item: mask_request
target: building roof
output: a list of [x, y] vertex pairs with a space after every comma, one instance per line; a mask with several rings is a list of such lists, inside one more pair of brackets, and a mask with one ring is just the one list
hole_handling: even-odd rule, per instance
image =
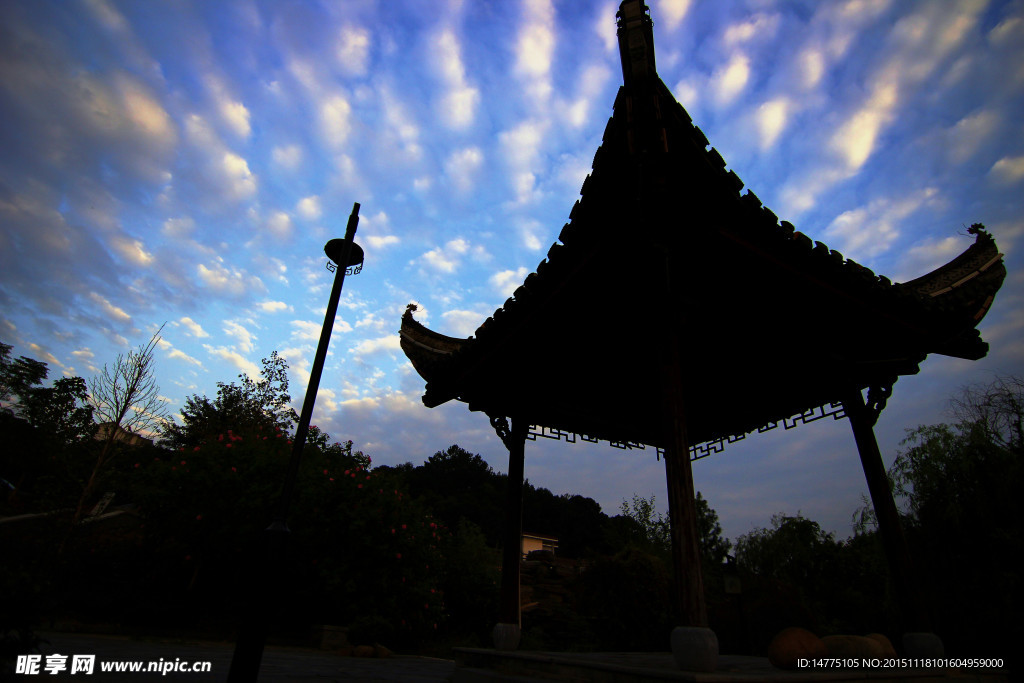
[[664, 445], [665, 372], [673, 352], [682, 357], [686, 411], [691, 444], [739, 434], [839, 400], [847, 389], [890, 384], [900, 375], [914, 374], [930, 352], [976, 360], [989, 349], [976, 329], [1006, 275], [995, 241], [979, 224], [971, 227], [975, 242], [950, 263], [907, 283], [896, 284], [800, 232], [766, 208], [725, 162], [656, 74], [648, 10], [640, 0], [626, 0], [619, 12], [619, 38], [624, 81], [589, 174], [558, 238], [536, 270], [467, 340], [436, 334], [414, 320], [411, 305], [402, 319], [401, 346], [427, 384], [423, 401], [430, 408], [454, 399], [491, 415], [522, 416], [533, 424], [623, 443]]

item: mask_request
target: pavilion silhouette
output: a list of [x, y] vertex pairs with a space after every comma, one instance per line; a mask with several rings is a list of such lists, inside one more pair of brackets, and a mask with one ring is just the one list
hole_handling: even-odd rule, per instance
[[[827, 417], [850, 418], [907, 632], [929, 634], [928, 608], [917, 591], [899, 520], [872, 428], [898, 377], [915, 373], [930, 352], [976, 361], [989, 350], [976, 329], [1007, 274], [994, 240], [980, 225], [972, 226], [975, 242], [951, 262], [911, 282], [895, 284], [782, 222], [744, 186], [656, 74], [650, 13], [643, 0], [625, 0], [616, 15], [623, 80], [590, 173], [556, 243], [523, 284], [468, 340], [439, 335], [413, 320], [411, 305], [402, 319], [400, 345], [426, 383], [423, 403], [432, 408], [454, 399], [487, 414], [510, 453], [501, 609], [494, 640], [498, 649], [515, 649], [519, 632], [519, 550], [525, 441], [538, 435], [606, 440], [621, 447], [652, 446], [665, 453], [677, 610], [683, 626], [672, 640], [680, 667], [707, 671], [715, 667], [717, 641], [709, 630], [701, 572], [690, 461], [754, 431]], [[932, 652], [942, 644], [933, 636], [909, 641]]]

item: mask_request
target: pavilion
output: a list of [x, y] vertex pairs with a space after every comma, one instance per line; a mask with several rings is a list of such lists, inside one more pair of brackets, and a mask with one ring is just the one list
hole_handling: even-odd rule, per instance
[[[926, 604], [917, 594], [899, 520], [872, 428], [898, 377], [916, 373], [929, 353], [980, 360], [989, 350], [976, 329], [1007, 274], [994, 240], [979, 224], [971, 227], [975, 242], [951, 262], [915, 280], [898, 285], [802, 234], [763, 205], [724, 161], [656, 74], [651, 17], [643, 0], [625, 0], [617, 15], [623, 82], [591, 170], [558, 238], [534, 273], [466, 340], [439, 335], [413, 320], [411, 305], [401, 321], [401, 346], [426, 384], [423, 402], [432, 408], [454, 399], [486, 414], [509, 451], [509, 491], [501, 611], [494, 638], [498, 648], [515, 649], [519, 630], [519, 549], [525, 440], [536, 435], [607, 440], [617, 446], [654, 447], [665, 455], [677, 607], [683, 628], [673, 633], [673, 649], [680, 667], [705, 671], [714, 669], [718, 642], [709, 628], [700, 566], [690, 461], [756, 430], [831, 416], [850, 418], [908, 632], [930, 633]], [[921, 641], [942, 648], [935, 637]]]

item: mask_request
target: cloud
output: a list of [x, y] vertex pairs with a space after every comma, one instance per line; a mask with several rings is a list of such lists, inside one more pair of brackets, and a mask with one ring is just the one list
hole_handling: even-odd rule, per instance
[[543, 226], [536, 220], [527, 220], [519, 225], [519, 230], [523, 245], [525, 248], [535, 251], [540, 250], [543, 246], [539, 238], [539, 233], [543, 230]]
[[303, 198], [296, 204], [296, 211], [299, 215], [308, 220], [315, 220], [321, 217], [322, 213], [322, 209], [319, 196], [314, 195]]
[[350, 350], [356, 357], [361, 357], [385, 351], [392, 352], [401, 350], [400, 343], [400, 338], [397, 334], [394, 334], [383, 337], [363, 340]]
[[368, 236], [367, 241], [368, 245], [376, 249], [380, 249], [395, 245], [400, 243], [400, 239], [394, 235], [388, 235], [384, 236]]
[[268, 300], [258, 303], [257, 307], [264, 312], [269, 313], [276, 313], [286, 311], [290, 311], [294, 308], [285, 302]]
[[257, 380], [261, 377], [261, 369], [254, 363], [236, 351], [223, 347], [214, 347], [205, 343], [204, 347], [210, 355], [228, 362], [233, 365], [247, 375], [250, 379]]
[[293, 144], [291, 145], [274, 147], [272, 151], [272, 157], [275, 163], [289, 170], [295, 170], [301, 162], [303, 157], [302, 150], [298, 145]]
[[148, 252], [140, 240], [119, 236], [111, 238], [110, 243], [111, 247], [126, 261], [131, 264], [140, 267], [146, 267], [152, 264], [154, 260], [152, 253]]
[[439, 102], [442, 122], [450, 128], [458, 130], [465, 129], [473, 123], [480, 98], [479, 90], [467, 82], [458, 38], [451, 28], [446, 28], [434, 38], [431, 44], [431, 55], [437, 72], [447, 87]]
[[469, 310], [450, 310], [441, 315], [454, 336], [461, 337], [468, 337], [472, 335], [488, 315]]
[[514, 292], [524, 281], [530, 271], [525, 267], [520, 267], [515, 270], [504, 270], [494, 274], [490, 277], [489, 281], [493, 288], [503, 296], [507, 297], [511, 296]]
[[1007, 184], [1015, 183], [1024, 178], [1024, 156], [1019, 156], [1015, 157], [1004, 157], [998, 160], [991, 168], [989, 174], [1000, 183]]
[[165, 221], [163, 225], [163, 231], [165, 235], [177, 238], [186, 237], [195, 231], [196, 225], [195, 221], [189, 217], [183, 217], [179, 218], [170, 218]]
[[483, 153], [479, 147], [467, 147], [453, 152], [444, 163], [446, 174], [456, 189], [462, 193], [467, 193], [472, 189], [476, 174], [482, 165], [484, 158]]
[[790, 101], [785, 97], [779, 97], [760, 105], [756, 113], [756, 120], [758, 131], [760, 135], [760, 147], [762, 151], [766, 151], [772, 147], [780, 134], [785, 128], [790, 107]]
[[717, 70], [712, 78], [712, 85], [715, 100], [721, 107], [733, 101], [746, 86], [750, 76], [750, 61], [748, 57], [741, 53], [734, 54], [728, 64]]
[[900, 222], [934, 200], [939, 192], [934, 188], [927, 188], [912, 195], [898, 199], [879, 198], [872, 201], [867, 206], [844, 212], [834, 219], [825, 231], [825, 236], [830, 240], [838, 240], [837, 249], [848, 257], [861, 261], [875, 257], [888, 251], [889, 247], [900, 235]]
[[851, 172], [859, 170], [872, 153], [879, 131], [894, 118], [894, 111], [898, 103], [898, 85], [887, 78], [876, 83], [869, 99], [862, 107], [853, 113], [839, 129], [832, 139], [831, 144], [845, 162], [846, 168]]
[[618, 45], [616, 17], [619, 2], [609, 2], [604, 4], [598, 14], [593, 27], [595, 32], [602, 41], [606, 52], [612, 52], [616, 50]]
[[181, 360], [188, 363], [199, 367], [203, 367], [201, 361], [176, 348], [172, 348], [168, 354], [168, 358]]
[[235, 346], [244, 353], [248, 353], [254, 350], [254, 343], [255, 336], [251, 332], [236, 321], [225, 321], [223, 330], [227, 335], [235, 340]]
[[201, 158], [204, 185], [202, 189], [212, 197], [225, 197], [234, 202], [238, 202], [253, 197], [257, 188], [257, 179], [250, 169], [247, 160], [238, 154], [228, 149], [216, 135], [205, 120], [197, 114], [191, 114], [186, 118], [185, 127], [187, 136], [195, 150]]
[[535, 187], [536, 183], [535, 168], [548, 125], [546, 121], [528, 120], [511, 129], [499, 133], [499, 142], [506, 162], [510, 170], [510, 180], [516, 196], [515, 204], [522, 205], [535, 200], [540, 197]]
[[436, 272], [450, 274], [455, 272], [461, 263], [460, 257], [470, 251], [470, 245], [466, 240], [460, 238], [448, 241], [443, 247], [436, 248], [425, 253], [420, 257], [423, 263]]
[[350, 25], [344, 25], [341, 30], [336, 45], [335, 53], [339, 64], [343, 72], [349, 75], [361, 76], [366, 74], [371, 45], [370, 34], [366, 28]]
[[662, 17], [668, 31], [675, 31], [684, 19], [688, 11], [691, 4], [691, 0], [660, 0], [658, 7], [658, 15]]
[[602, 93], [605, 84], [611, 76], [610, 70], [602, 64], [592, 64], [585, 67], [578, 79], [579, 85], [577, 97], [568, 108], [565, 119], [570, 125], [579, 129], [588, 123], [590, 110], [596, 97]]
[[279, 239], [287, 238], [292, 233], [292, 224], [291, 217], [286, 213], [282, 211], [275, 211], [266, 220], [265, 226], [272, 236]]
[[552, 91], [550, 74], [556, 39], [554, 31], [555, 23], [555, 12], [550, 0], [525, 0], [523, 4], [524, 21], [519, 28], [516, 43], [514, 73], [521, 78], [528, 95], [543, 104], [550, 98]]
[[294, 328], [291, 337], [297, 341], [310, 342], [318, 342], [322, 331], [322, 324], [318, 324], [313, 322], [300, 320], [294, 320], [289, 323]]
[[962, 163], [974, 155], [986, 141], [992, 138], [1000, 122], [1000, 117], [996, 112], [988, 110], [982, 110], [960, 119], [954, 126], [946, 131], [946, 143], [951, 160], [955, 163]]
[[750, 42], [755, 39], [762, 40], [773, 38], [780, 25], [780, 15], [759, 13], [747, 20], [730, 25], [724, 30], [723, 41], [726, 46], [733, 47], [739, 44]]
[[394, 145], [400, 152], [402, 156], [402, 161], [416, 161], [422, 156], [422, 148], [419, 142], [419, 128], [400, 101], [386, 88], [382, 88], [379, 94], [386, 124], [385, 130], [388, 142]]
[[222, 81], [212, 75], [206, 75], [206, 86], [214, 100], [216, 108], [222, 120], [233, 133], [243, 139], [248, 138], [251, 132], [250, 113], [243, 103], [233, 98]]
[[181, 317], [181, 319], [174, 324], [184, 326], [190, 335], [197, 338], [202, 338], [210, 336], [201, 326], [201, 325], [189, 317]]
[[957, 236], [950, 236], [940, 240], [930, 239], [916, 244], [907, 251], [897, 273], [893, 277], [893, 281], [904, 282], [929, 272], [950, 261], [964, 249], [964, 238]]
[[126, 324], [131, 322], [131, 316], [122, 309], [114, 305], [108, 300], [96, 292], [91, 292], [89, 298], [98, 305], [105, 316], [114, 322]]
[[351, 105], [342, 95], [334, 95], [320, 105], [320, 118], [321, 130], [325, 140], [330, 147], [337, 148], [341, 147], [347, 140], [352, 128], [351, 119]]
[[200, 280], [204, 285], [217, 292], [236, 296], [240, 296], [244, 294], [264, 291], [265, 287], [258, 277], [249, 275], [236, 268], [229, 268], [223, 265], [223, 259], [219, 257], [208, 264], [197, 264], [196, 270]]

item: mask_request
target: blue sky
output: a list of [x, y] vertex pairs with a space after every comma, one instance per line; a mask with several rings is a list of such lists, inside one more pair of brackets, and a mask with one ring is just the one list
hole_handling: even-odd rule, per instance
[[[621, 77], [613, 23], [617, 3], [604, 1], [117, 2], [113, 0], [12, 1], [0, 5], [0, 339], [62, 373], [88, 377], [166, 322], [156, 373], [172, 414], [191, 393], [215, 395], [216, 382], [258, 372], [259, 360], [277, 349], [289, 362], [296, 408], [304, 392], [332, 280], [322, 250], [326, 240], [341, 236], [354, 201], [363, 205], [357, 238], [367, 254], [364, 271], [347, 280], [313, 422], [337, 438], [350, 438], [380, 465], [421, 460], [455, 442], [504, 471], [507, 457], [484, 417], [454, 403], [429, 411], [420, 402], [423, 384], [399, 350], [397, 329], [407, 303], [419, 304], [418, 320], [447, 335], [468, 336], [540, 262], [566, 220], [601, 138]], [[1008, 373], [1024, 374], [1024, 271], [1018, 247], [1024, 234], [1024, 3], [977, 0], [801, 2], [652, 0], [658, 73], [750, 190], [799, 230], [896, 281], [913, 278], [949, 260], [970, 244], [965, 227], [983, 221], [1006, 255], [1009, 276], [980, 330], [993, 349], [980, 363], [930, 356], [919, 375], [901, 379], [876, 430], [888, 462], [907, 427], [944, 420], [945, 400], [961, 386]], [[695, 480], [733, 538], [780, 511], [803, 513], [844, 537], [866, 487], [846, 420], [754, 436], [694, 465]], [[635, 493], [665, 502], [664, 468], [651, 450], [627, 452], [601, 446], [545, 442], [528, 445], [526, 475], [535, 485], [594, 497], [609, 512]]]

